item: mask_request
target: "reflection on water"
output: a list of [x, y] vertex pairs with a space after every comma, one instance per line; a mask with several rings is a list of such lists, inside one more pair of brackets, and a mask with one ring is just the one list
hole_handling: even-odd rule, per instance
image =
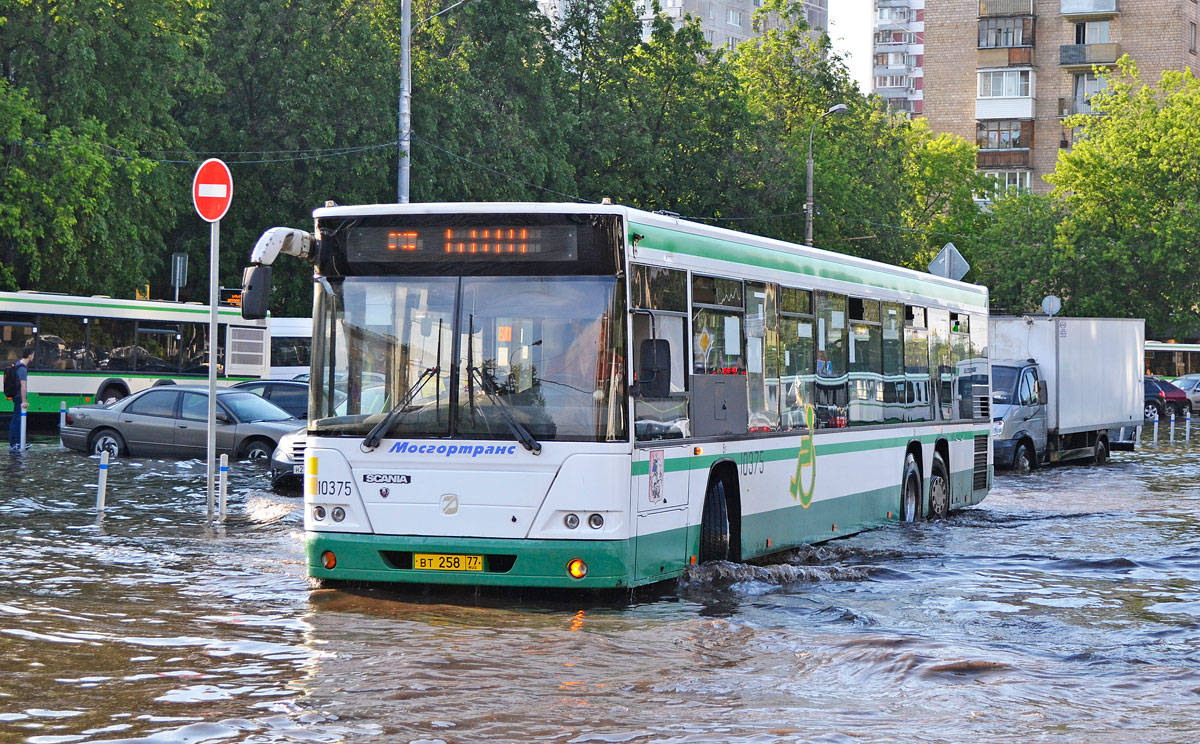
[[1193, 711], [1200, 700], [1200, 459], [1177, 428], [1175, 443], [1147, 432], [1143, 448], [1105, 467], [1066, 466], [999, 478], [985, 503], [940, 522], [896, 526], [788, 553], [760, 565], [719, 563], [696, 567], [678, 584], [625, 596], [385, 587], [309, 590], [304, 576], [299, 501], [265, 492], [266, 472], [246, 462], [234, 465], [230, 516], [224, 526], [206, 526], [203, 463], [122, 459], [111, 468], [105, 520], [94, 519], [96, 461], [39, 440], [25, 456], [0, 456], [0, 532], [11, 567], [0, 587], [0, 742], [425, 742], [514, 741], [610, 742], [941, 741], [1191, 742], [1200, 734]]

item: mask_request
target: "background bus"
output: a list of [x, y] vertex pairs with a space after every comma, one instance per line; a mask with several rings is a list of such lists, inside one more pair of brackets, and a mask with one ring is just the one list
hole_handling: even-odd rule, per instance
[[312, 334], [312, 318], [272, 317], [270, 319], [270, 376], [279, 380], [310, 373], [310, 361]]
[[[23, 291], [0, 293], [0, 363], [5, 367], [18, 358], [25, 344], [36, 348], [28, 384], [31, 412], [58, 412], [61, 400], [69, 406], [116, 400], [155, 384], [158, 380], [199, 381], [208, 378], [209, 307], [201, 304], [70, 296], [61, 294]], [[263, 377], [267, 373], [268, 353], [267, 320], [243, 320], [237, 307], [218, 308], [218, 379], [223, 384]], [[11, 412], [12, 402], [6, 399], [0, 401], [0, 412]]]
[[898, 521], [937, 516], [984, 499], [992, 482], [987, 289], [933, 275], [613, 205], [509, 204], [394, 204], [316, 209], [318, 234], [275, 227], [259, 240], [244, 278], [243, 312], [265, 315], [270, 265], [280, 250], [317, 262], [309, 425], [302, 465], [309, 574], [319, 579], [602, 588], [635, 586], [675, 578], [694, 562], [752, 558]]
[[1200, 344], [1171, 343], [1146, 340], [1145, 345], [1145, 374], [1172, 379], [1185, 375], [1200, 373]]

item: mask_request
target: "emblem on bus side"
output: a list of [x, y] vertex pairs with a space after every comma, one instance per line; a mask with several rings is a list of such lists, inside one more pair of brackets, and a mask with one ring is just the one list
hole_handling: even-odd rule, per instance
[[441, 512], [446, 515], [452, 515], [457, 514], [459, 507], [459, 503], [457, 495], [453, 494], [444, 494], [440, 500]]
[[[815, 425], [815, 411], [812, 405], [807, 405], [805, 411], [805, 421], [808, 431], [801, 439], [801, 443], [797, 456], [795, 477], [791, 478], [789, 490], [794, 499], [798, 499], [803, 508], [807, 508], [811, 503], [813, 494], [815, 490], [815, 471], [816, 457], [813, 436]], [[806, 487], [804, 483], [803, 472], [806, 466], [809, 474]]]

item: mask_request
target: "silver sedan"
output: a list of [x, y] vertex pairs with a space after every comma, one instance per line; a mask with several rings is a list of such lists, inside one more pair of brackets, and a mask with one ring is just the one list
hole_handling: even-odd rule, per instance
[[[208, 387], [171, 385], [152, 388], [108, 405], [77, 406], [68, 409], [61, 437], [64, 446], [93, 454], [108, 451], [111, 457], [122, 455], [175, 457], [187, 459], [206, 457], [207, 447]], [[217, 393], [216, 420], [216, 444], [218, 453], [227, 453], [237, 458], [267, 460], [282, 436], [297, 429], [303, 422], [253, 393], [222, 388]]]

